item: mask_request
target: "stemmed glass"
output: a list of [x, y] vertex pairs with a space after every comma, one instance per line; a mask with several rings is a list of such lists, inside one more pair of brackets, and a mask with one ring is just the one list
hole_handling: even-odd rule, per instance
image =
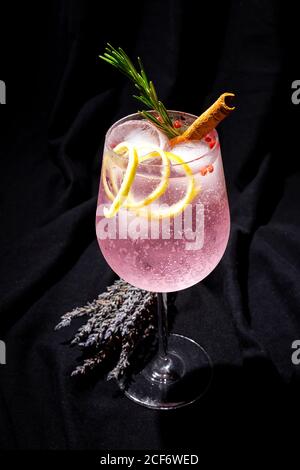
[[[191, 149], [187, 149], [190, 155], [189, 162], [189, 171], [181, 164], [171, 161], [168, 188], [160, 198], [146, 207], [139, 207], [138, 202], [146, 198], [160, 184], [165, 169], [160, 159], [148, 159], [139, 164], [130, 193], [136, 205], [123, 204], [115, 216], [109, 219], [104, 217], [104, 208], [111, 205], [113, 196], [121, 185], [127, 166], [127, 158], [114, 151], [114, 143], [111, 138], [119, 126], [129, 121], [141, 120], [139, 113], [125, 117], [117, 122], [108, 130], [105, 142], [96, 218], [96, 230], [99, 245], [103, 255], [110, 266], [121, 278], [137, 287], [157, 293], [158, 317], [158, 352], [142, 371], [133, 374], [126, 389], [125, 394], [134, 401], [149, 408], [160, 409], [169, 409], [181, 407], [195, 401], [206, 391], [212, 376], [212, 363], [206, 351], [192, 339], [176, 334], [168, 335], [167, 320], [167, 293], [181, 290], [194, 285], [207, 276], [216, 266], [223, 256], [228, 241], [230, 226], [230, 217], [218, 135], [215, 130], [208, 135], [203, 144], [206, 150], [199, 155]], [[184, 112], [168, 111], [172, 119], [179, 119], [189, 126], [197, 117]], [[177, 207], [191, 188], [193, 184], [193, 199], [176, 212]]]

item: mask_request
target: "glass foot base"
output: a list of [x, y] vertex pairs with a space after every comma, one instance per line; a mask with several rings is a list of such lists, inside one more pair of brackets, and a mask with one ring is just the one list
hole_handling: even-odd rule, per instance
[[166, 359], [160, 358], [156, 356], [141, 372], [132, 376], [130, 381], [125, 390], [125, 395], [135, 402], [143, 406], [154, 409], [164, 410], [177, 408], [185, 406], [194, 402], [202, 396], [207, 390], [211, 382], [213, 369], [210, 358], [204, 349], [194, 341], [186, 337], [175, 334], [171, 334], [168, 340], [168, 355]]

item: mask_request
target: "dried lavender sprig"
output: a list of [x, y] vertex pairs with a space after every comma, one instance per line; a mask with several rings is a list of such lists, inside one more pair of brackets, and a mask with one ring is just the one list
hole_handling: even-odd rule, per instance
[[54, 329], [57, 330], [70, 325], [72, 320], [75, 318], [86, 315], [91, 316], [100, 311], [103, 306], [106, 302], [114, 307], [114, 300], [117, 300], [117, 303], [121, 302], [122, 295], [126, 295], [127, 290], [131, 287], [128, 283], [120, 279], [120, 280], [115, 281], [113, 285], [107, 287], [107, 291], [99, 295], [98, 298], [89, 303], [85, 306], [73, 309], [72, 311], [68, 312], [61, 317], [61, 321], [59, 323]]
[[148, 337], [155, 332], [153, 306], [156, 300], [155, 294], [147, 292], [129, 285], [123, 280], [117, 281], [95, 300], [82, 307], [67, 313], [62, 318], [56, 329], [69, 325], [74, 318], [86, 315], [88, 319], [85, 325], [79, 328], [72, 343], [80, 346], [91, 354], [84, 362], [75, 369], [72, 375], [79, 375], [84, 374], [98, 366], [118, 352], [119, 358], [115, 367], [108, 376], [118, 378], [123, 375], [130, 362], [130, 358], [140, 340]]
[[[149, 308], [153, 305], [155, 299], [151, 293], [144, 294], [143, 303], [138, 304], [137, 306], [128, 317], [125, 322], [121, 323], [120, 328], [120, 334], [123, 339], [122, 348], [118, 363], [112, 371], [108, 374], [108, 379], [114, 378], [118, 379], [124, 372], [130, 363], [130, 358], [136, 347], [138, 342], [142, 339], [145, 339], [153, 334], [156, 330], [155, 325], [153, 309]], [[147, 308], [142, 304], [147, 303]]]
[[[145, 313], [140, 319], [138, 315], [130, 316], [128, 323], [131, 327], [130, 331], [127, 326], [125, 327], [126, 335], [123, 337], [119, 335], [111, 335], [101, 350], [93, 353], [91, 357], [84, 360], [83, 364], [79, 366], [72, 372], [71, 376], [83, 375], [101, 365], [104, 361], [110, 357], [112, 353], [119, 349], [119, 342], [121, 345], [121, 351], [119, 355], [119, 359], [115, 367], [108, 375], [107, 379], [118, 379], [123, 376], [130, 363], [130, 358], [134, 351], [138, 342], [154, 335], [155, 331], [156, 331], [153, 310], [143, 312]], [[138, 320], [135, 324], [134, 319]]]
[[72, 344], [78, 344], [82, 347], [91, 347], [101, 343], [103, 341], [107, 340], [112, 333], [116, 335], [118, 333], [118, 329], [122, 324], [126, 324], [126, 319], [129, 318], [136, 309], [140, 308], [141, 311], [153, 304], [155, 300], [155, 294], [144, 291], [130, 286], [123, 298], [123, 302], [117, 305], [114, 310], [109, 310], [103, 309], [100, 315], [95, 315], [89, 319], [87, 323], [81, 327], [73, 339]]
[[86, 340], [79, 343], [80, 347], [87, 348], [96, 347], [100, 344], [105, 342], [112, 335], [119, 335], [123, 338], [128, 332], [128, 328], [131, 322], [134, 326], [134, 321], [139, 312], [145, 311], [148, 317], [151, 308], [155, 301], [155, 296], [149, 293], [143, 294], [137, 293], [135, 296], [135, 302], [132, 302], [132, 298], [123, 303], [122, 307], [115, 313], [114, 318], [107, 318], [103, 321], [97, 321], [94, 323], [92, 331], [89, 335]]
[[[119, 359], [115, 367], [108, 375], [108, 379], [115, 378], [117, 379], [123, 376], [130, 362], [130, 358], [135, 349], [138, 342], [154, 334], [155, 330], [154, 312], [150, 307], [155, 303], [155, 296], [147, 293], [145, 296], [148, 304], [146, 309], [142, 302], [136, 309], [124, 315], [124, 311], [128, 309], [122, 305], [123, 312], [121, 312], [121, 316], [117, 313], [118, 318], [114, 320], [114, 329], [110, 329], [110, 333], [106, 335], [106, 339], [101, 341], [100, 345], [103, 349], [97, 352], [90, 358], [86, 359], [82, 365], [76, 368], [72, 375], [84, 374], [94, 369], [110, 356], [112, 351], [115, 351], [121, 348]], [[137, 293], [138, 298], [137, 303], [143, 291]], [[84, 348], [90, 345], [89, 340]], [[135, 302], [131, 306], [132, 309], [136, 304]], [[108, 344], [110, 344], [110, 354]]]
[[94, 370], [97, 367], [105, 360], [106, 356], [106, 355], [105, 351], [101, 351], [96, 354], [90, 358], [86, 359], [81, 365], [76, 367], [76, 368], [71, 374], [72, 378], [74, 376], [83, 375], [90, 371]]
[[[141, 332], [135, 329], [134, 337], [134, 341], [132, 337], [130, 342], [128, 341], [123, 344], [119, 360], [117, 364], [112, 371], [108, 374], [107, 378], [108, 380], [115, 379], [120, 379], [124, 374], [124, 373], [130, 364], [130, 359], [136, 348], [137, 343], [137, 339], [138, 333], [141, 333], [143, 328], [140, 328]], [[145, 329], [141, 335], [141, 339], [144, 340], [151, 336], [154, 336], [155, 329], [154, 325], [150, 325]]]
[[[71, 343], [71, 344], [75, 344], [84, 345], [85, 340], [94, 330], [98, 324], [105, 324], [103, 325], [109, 324], [110, 320], [116, 315], [119, 305], [120, 304], [114, 301], [114, 306], [110, 304], [102, 306], [102, 310], [95, 312], [93, 316], [91, 316], [85, 324], [81, 327], [79, 329]], [[121, 305], [121, 298], [120, 302]]]
[[98, 298], [89, 303], [83, 307], [77, 308], [63, 315], [59, 324], [55, 327], [55, 331], [70, 325], [71, 321], [75, 318], [86, 315], [91, 317], [97, 314], [102, 314], [104, 306], [110, 309], [115, 310], [115, 306], [121, 304], [123, 298], [128, 290], [131, 286], [127, 283], [121, 279], [115, 282], [112, 286], [107, 287], [107, 291], [99, 295]]

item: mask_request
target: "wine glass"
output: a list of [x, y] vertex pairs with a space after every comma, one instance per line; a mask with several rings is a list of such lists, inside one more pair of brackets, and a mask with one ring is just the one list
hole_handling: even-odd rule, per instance
[[[206, 351], [193, 340], [178, 334], [167, 335], [167, 293], [184, 289], [194, 285], [207, 276], [216, 266], [223, 256], [228, 240], [230, 228], [230, 217], [218, 135], [214, 129], [200, 142], [189, 142], [179, 148], [173, 147], [171, 156], [179, 152], [188, 162], [188, 168], [171, 157], [168, 179], [168, 187], [158, 199], [146, 205], [142, 203], [162, 184], [166, 167], [158, 155], [145, 159], [138, 166], [129, 195], [115, 215], [109, 219], [105, 217], [105, 208], [110, 206], [123, 181], [128, 162], [128, 157], [114, 151], [126, 128], [131, 131], [130, 138], [144, 145], [144, 153], [151, 152], [149, 140], [155, 137], [161, 147], [165, 145], [164, 136], [159, 132], [154, 136], [141, 131], [143, 117], [136, 113], [118, 121], [108, 130], [105, 142], [96, 218], [96, 229], [99, 246], [110, 267], [123, 279], [137, 287], [157, 293], [158, 315], [158, 352], [142, 371], [133, 374], [125, 392], [127, 396], [139, 404], [156, 409], [171, 409], [184, 406], [197, 400], [207, 389], [212, 377], [212, 363]], [[183, 112], [169, 111], [171, 119], [190, 125], [197, 117]]]

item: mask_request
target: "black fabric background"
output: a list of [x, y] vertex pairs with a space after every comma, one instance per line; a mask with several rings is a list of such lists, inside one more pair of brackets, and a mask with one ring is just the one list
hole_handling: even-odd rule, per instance
[[[300, 367], [291, 363], [291, 343], [300, 337], [299, 261], [300, 257], [300, 166], [298, 132], [300, 109], [291, 103], [291, 82], [300, 78], [297, 49], [297, 15], [295, 4], [268, 0], [199, 2], [175, 0], [140, 2], [105, 2], [55, 0], [36, 4], [15, 2], [10, 12], [3, 4], [0, 58], [0, 79], [7, 83], [7, 105], [0, 107], [1, 202], [0, 259], [0, 338], [7, 342], [7, 366], [0, 366], [0, 444], [2, 449], [120, 449], [212, 448], [217, 450], [220, 442], [227, 443], [229, 452], [242, 441], [251, 449], [271, 436], [275, 446], [297, 421]], [[106, 130], [117, 119], [137, 109], [130, 84], [111, 68], [98, 59], [107, 41], [122, 46], [132, 57], [140, 55], [163, 100], [170, 109], [179, 109], [198, 114], [223, 91], [234, 91], [237, 96], [237, 111], [219, 128], [232, 217], [231, 237], [225, 256], [214, 272], [199, 284], [178, 294], [174, 331], [189, 335], [206, 347], [215, 365], [214, 381], [208, 395], [191, 407], [173, 412], [156, 412], [139, 407], [120, 395], [116, 384], [101, 379], [78, 383], [69, 376], [80, 354], [65, 344], [79, 324], [54, 334], [54, 327], [63, 313], [96, 297], [116, 278], [103, 258], [96, 242], [94, 224], [103, 140]]]

